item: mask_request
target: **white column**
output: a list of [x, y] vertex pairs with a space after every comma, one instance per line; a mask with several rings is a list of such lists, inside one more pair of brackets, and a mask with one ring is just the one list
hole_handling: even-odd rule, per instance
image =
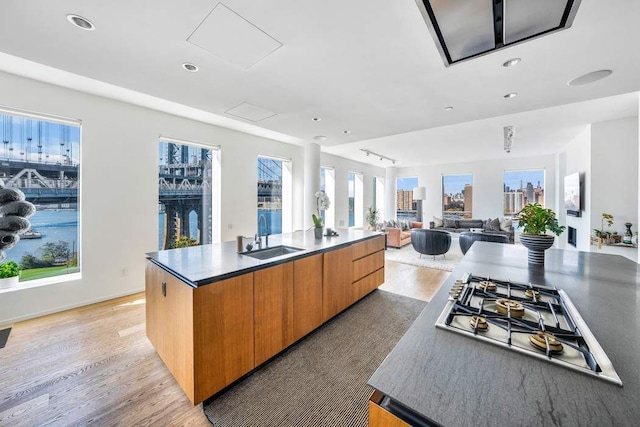
[[387, 200], [385, 187], [386, 189], [386, 181], [384, 177], [376, 177], [376, 204], [375, 208], [379, 210], [380, 217], [379, 218], [379, 222], [383, 222], [386, 217], [386, 200]]
[[320, 146], [315, 143], [307, 143], [304, 148], [304, 210], [303, 227], [305, 230], [309, 228], [313, 225], [312, 216], [316, 211], [316, 203], [315, 194], [320, 188]]
[[332, 168], [326, 168], [325, 171], [325, 192], [328, 197], [330, 201], [330, 205], [329, 209], [325, 211], [325, 225], [328, 227], [336, 228], [335, 217], [336, 204], [335, 177], [335, 170]]
[[396, 208], [397, 202], [396, 189], [397, 167], [391, 166], [386, 168], [385, 183], [385, 207], [384, 211], [385, 213], [385, 217], [380, 219], [385, 220], [396, 219]]

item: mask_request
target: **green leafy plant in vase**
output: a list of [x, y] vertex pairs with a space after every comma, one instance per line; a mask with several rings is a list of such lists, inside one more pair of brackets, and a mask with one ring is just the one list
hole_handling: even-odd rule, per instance
[[371, 230], [376, 230], [376, 226], [378, 222], [379, 218], [379, 210], [376, 208], [372, 206], [371, 205], [368, 209], [366, 216], [366, 220]]
[[8, 261], [0, 265], [0, 289], [8, 288], [13, 287], [18, 285], [19, 279], [20, 270], [19, 266], [16, 262], [12, 261]]
[[323, 227], [324, 227], [322, 218], [321, 218], [315, 214], [312, 214], [312, 218], [314, 225], [315, 238], [321, 238], [323, 233]]
[[608, 213], [602, 213], [601, 225], [601, 229], [594, 229], [594, 234], [597, 239], [598, 247], [601, 248], [602, 244], [607, 244], [616, 243], [618, 238], [617, 233], [610, 230], [614, 222], [614, 216]]
[[555, 213], [551, 209], [547, 209], [536, 203], [525, 205], [519, 215], [518, 227], [523, 229], [520, 240], [523, 245], [529, 249], [528, 258], [529, 264], [544, 265], [544, 251], [552, 246], [556, 237], [545, 233], [548, 231], [558, 236], [567, 228], [564, 226], [560, 226]]

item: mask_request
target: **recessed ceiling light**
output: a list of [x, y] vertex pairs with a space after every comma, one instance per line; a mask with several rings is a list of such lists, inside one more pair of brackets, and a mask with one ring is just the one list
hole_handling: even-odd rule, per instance
[[95, 30], [95, 25], [91, 22], [85, 18], [82, 17], [74, 14], [68, 14], [67, 17], [68, 21], [79, 28], [83, 29], [84, 30], [91, 31]]
[[343, 130], [343, 134], [349, 134], [352, 132], [349, 130]]
[[570, 86], [575, 86], [589, 84], [604, 78], [612, 74], [612, 70], [599, 70], [597, 71], [591, 72], [581, 76], [573, 79], [566, 83]]
[[452, 106], [448, 106], [443, 109], [446, 111], [451, 111], [455, 108]]
[[185, 70], [192, 72], [196, 72], [200, 69], [195, 64], [189, 63], [183, 63], [182, 66]]
[[521, 62], [521, 58], [513, 58], [503, 63], [503, 67], [511, 67]]
[[314, 136], [313, 139], [317, 141], [324, 141], [328, 138], [326, 136], [320, 135], [316, 135], [318, 136]]
[[514, 92], [513, 93], [509, 93], [505, 95], [504, 96], [505, 99], [508, 99], [516, 97], [518, 94]]
[[314, 117], [313, 119], [312, 117], [312, 121], [316, 121], [317, 122], [322, 120], [322, 119], [318, 117]]

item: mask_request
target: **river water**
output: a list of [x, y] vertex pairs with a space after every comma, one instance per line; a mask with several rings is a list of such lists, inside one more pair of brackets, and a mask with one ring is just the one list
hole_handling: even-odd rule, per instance
[[39, 210], [29, 220], [31, 224], [31, 230], [42, 233], [42, 238], [38, 239], [22, 239], [12, 248], [6, 251], [7, 260], [12, 260], [19, 263], [23, 255], [29, 253], [37, 257], [40, 255], [39, 248], [46, 243], [51, 242], [56, 243], [60, 241], [67, 242], [70, 251], [78, 251], [78, 212], [74, 210]]

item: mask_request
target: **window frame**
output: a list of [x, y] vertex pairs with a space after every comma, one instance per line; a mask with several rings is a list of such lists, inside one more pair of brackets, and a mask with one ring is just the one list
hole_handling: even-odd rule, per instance
[[[205, 149], [210, 151], [211, 161], [211, 213], [211, 221], [208, 226], [211, 232], [211, 242], [202, 242], [199, 244], [219, 243], [221, 240], [221, 226], [220, 222], [221, 214], [221, 148], [219, 145], [210, 144], [198, 141], [189, 140], [162, 135], [158, 137], [158, 145], [162, 143], [188, 146], [198, 149]], [[158, 204], [160, 202], [158, 193]], [[160, 163], [157, 168], [161, 168]]]
[[[259, 159], [266, 159], [281, 162], [282, 176], [281, 222], [280, 233], [286, 233], [293, 231], [293, 162], [291, 158], [287, 158], [262, 154], [258, 154], [256, 158], [256, 167], [258, 167], [258, 163]], [[260, 230], [258, 208], [256, 204], [256, 228], [260, 234]], [[256, 203], [258, 202], [257, 185], [259, 176], [256, 175]], [[269, 234], [274, 234], [270, 226], [269, 228]], [[256, 173], [258, 173], [257, 168]]]
[[[511, 194], [518, 193], [518, 191], [506, 191], [507, 187], [507, 179], [506, 175], [509, 173], [536, 173], [541, 172], [542, 176], [542, 186], [541, 184], [542, 202], [541, 204], [544, 208], [546, 200], [545, 198], [546, 190], [546, 174], [547, 176], [546, 168], [530, 168], [526, 169], [512, 169], [503, 171], [503, 216], [509, 218], [515, 217], [526, 205], [532, 203], [527, 200], [527, 202], [522, 204], [519, 210], [516, 209], [515, 196], [514, 199], [514, 210], [510, 212], [507, 212], [507, 194]], [[532, 190], [535, 192], [538, 187], [533, 187], [533, 183], [527, 182], [532, 184]], [[538, 202], [539, 198], [534, 197], [534, 202]], [[525, 190], [522, 187], [518, 190]], [[516, 179], [515, 177], [510, 179]]]
[[[20, 271], [19, 282], [19, 287], [15, 287], [0, 289], [0, 293], [8, 292], [42, 286], [52, 284], [63, 283], [82, 279], [83, 266], [82, 227], [82, 191], [83, 183], [81, 165], [82, 165], [83, 125], [82, 120], [43, 113], [35, 112], [14, 108], [0, 107], [0, 115], [12, 116], [11, 123], [13, 127], [13, 119], [18, 118], [22, 120], [32, 120], [36, 122], [35, 127], [38, 127], [37, 122], [44, 122], [59, 125], [76, 127], [78, 131], [77, 164], [73, 166], [73, 154], [67, 154], [72, 166], [76, 168], [77, 181], [76, 189], [77, 193], [76, 200], [76, 218], [77, 222], [76, 233], [77, 239], [71, 249], [71, 256], [75, 255], [77, 265], [73, 269], [78, 271], [76, 271], [24, 281], [21, 280], [23, 270]], [[33, 216], [29, 218], [31, 224]], [[21, 187], [14, 187], [20, 190]], [[20, 264], [21, 260], [16, 261]], [[13, 135], [9, 137], [13, 139]], [[12, 134], [15, 132], [11, 130]]]
[[[400, 177], [396, 177], [395, 185], [396, 187], [396, 200], [395, 219], [405, 219], [413, 222], [417, 220], [418, 217], [417, 212], [417, 205], [416, 200], [413, 199], [413, 188], [418, 187], [419, 185], [419, 178], [416, 176], [404, 176]], [[401, 210], [398, 208], [406, 203], [398, 204], [399, 192], [403, 190], [403, 198], [407, 198], [404, 192], [409, 193], [408, 195], [410, 199], [411, 209], [407, 210]], [[406, 190], [405, 189], [399, 190], [398, 185], [400, 180], [412, 180], [410, 185], [410, 189]], [[415, 215], [410, 216], [406, 214], [403, 215], [403, 218], [399, 218], [399, 212], [413, 212]], [[415, 183], [412, 181], [415, 180]]]
[[[456, 173], [442, 174], [441, 182], [442, 188], [442, 197], [441, 202], [442, 214], [442, 218], [453, 219], [461, 219], [459, 218], [470, 219], [473, 217], [473, 173], [469, 172], [464, 172], [460, 173]], [[463, 188], [460, 191], [460, 193], [453, 193], [462, 195], [463, 211], [445, 211], [445, 199], [446, 195], [445, 190], [445, 179], [448, 177], [469, 177], [469, 184], [464, 184]], [[466, 202], [465, 200], [467, 196], [465, 192], [467, 185], [471, 186], [471, 209], [467, 210]], [[454, 212], [462, 212], [462, 215], [459, 215]]]

